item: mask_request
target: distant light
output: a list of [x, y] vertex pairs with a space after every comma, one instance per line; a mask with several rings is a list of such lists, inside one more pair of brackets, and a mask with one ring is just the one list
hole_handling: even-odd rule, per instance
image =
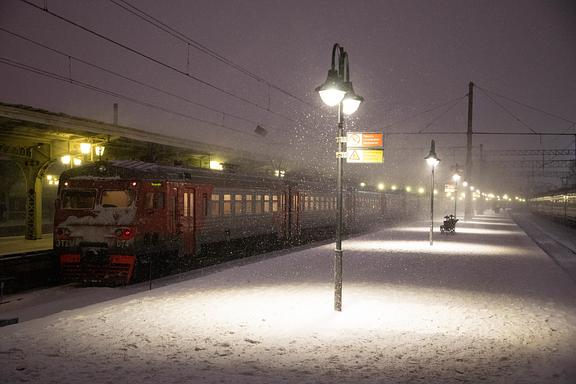
[[418, 189], [418, 193], [421, 194], [422, 194], [426, 191], [425, 190], [423, 187], [419, 187]]
[[378, 190], [382, 190], [381, 191], [385, 189], [385, 185], [383, 183], [379, 183], [378, 186]]
[[392, 185], [391, 188], [393, 191], [397, 190], [397, 186], [396, 185]]
[[92, 145], [89, 143], [80, 143], [80, 152], [83, 154], [89, 154], [91, 153], [91, 149]]
[[506, 194], [504, 194], [503, 197], [504, 200], [508, 200], [508, 195]]
[[61, 157], [60, 160], [64, 165], [69, 165], [71, 161], [71, 156], [69, 155], [65, 155]]
[[411, 186], [406, 186], [405, 188], [406, 192], [411, 192], [412, 189]]
[[475, 187], [474, 186], [470, 186], [470, 190], [473, 191], [475, 190]]
[[137, 184], [138, 183], [134, 181], [130, 184], [133, 186], [136, 186]]
[[211, 160], [209, 164], [210, 169], [217, 170], [223, 170], [223, 164], [218, 161], [212, 160]]
[[52, 181], [53, 179], [53, 175], [46, 175], [46, 177], [48, 181]]
[[95, 149], [95, 154], [100, 157], [102, 156], [105, 150], [105, 147], [103, 146], [96, 146]]
[[275, 176], [278, 177], [279, 177], [283, 178], [285, 175], [285, 171], [283, 170], [275, 170], [274, 173]]
[[458, 182], [461, 178], [461, 176], [457, 173], [455, 173], [452, 177], [453, 181], [454, 181]]
[[435, 188], [433, 192], [435, 196], [436, 195], [438, 194], [438, 190], [436, 189]]
[[462, 185], [465, 187], [469, 186], [468, 185], [468, 182], [467, 181], [463, 181]]
[[76, 166], [80, 166], [82, 164], [82, 160], [78, 158], [74, 158], [73, 161], [73, 165]]
[[362, 188], [366, 186], [366, 183], [365, 182], [361, 182], [360, 184], [360, 188], [361, 186]]

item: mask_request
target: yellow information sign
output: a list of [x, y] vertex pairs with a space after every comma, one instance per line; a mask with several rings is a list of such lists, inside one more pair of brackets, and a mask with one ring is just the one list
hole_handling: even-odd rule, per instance
[[379, 150], [371, 149], [348, 149], [346, 158], [348, 163], [383, 163], [383, 150], [377, 149]]

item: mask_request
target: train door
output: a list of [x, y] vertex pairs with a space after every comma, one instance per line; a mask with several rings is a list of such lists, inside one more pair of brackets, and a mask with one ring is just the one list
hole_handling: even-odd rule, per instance
[[195, 219], [196, 215], [196, 190], [188, 187], [181, 187], [179, 195], [182, 201], [182, 210], [179, 217], [179, 227], [182, 240], [183, 254], [189, 255], [194, 254], [195, 248], [195, 237], [196, 223]]
[[300, 196], [299, 192], [289, 189], [288, 208], [288, 219], [289, 235], [291, 239], [299, 237], [301, 228], [300, 227]]

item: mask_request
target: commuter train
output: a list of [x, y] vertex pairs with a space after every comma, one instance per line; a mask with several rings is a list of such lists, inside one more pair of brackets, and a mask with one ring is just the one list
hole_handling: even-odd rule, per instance
[[[61, 175], [56, 203], [54, 229], [54, 248], [59, 260], [62, 276], [65, 281], [113, 284], [124, 284], [143, 279], [154, 270], [181, 270], [220, 262], [227, 258], [241, 257], [274, 246], [295, 244], [318, 236], [329, 237], [334, 233], [336, 217], [336, 198], [334, 185], [326, 183], [278, 178], [241, 175], [210, 170], [170, 167], [136, 161], [110, 161], [91, 164], [67, 170]], [[400, 191], [385, 192], [373, 192], [346, 187], [343, 195], [344, 207], [344, 232], [361, 231], [377, 222], [409, 217], [417, 212], [420, 205], [420, 197]]]
[[568, 189], [563, 189], [551, 192], [531, 198], [529, 201], [530, 210], [534, 213], [553, 218], [559, 219], [568, 224], [576, 225], [576, 188], [570, 188]]

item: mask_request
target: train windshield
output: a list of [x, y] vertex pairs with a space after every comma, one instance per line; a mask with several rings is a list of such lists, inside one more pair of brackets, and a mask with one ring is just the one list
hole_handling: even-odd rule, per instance
[[93, 209], [95, 204], [96, 196], [96, 190], [83, 190], [67, 189], [62, 192], [61, 201], [61, 205], [63, 209]]
[[104, 190], [102, 193], [101, 202], [101, 206], [105, 208], [112, 207], [118, 207], [123, 208], [132, 206], [133, 200], [133, 191], [129, 190]]

